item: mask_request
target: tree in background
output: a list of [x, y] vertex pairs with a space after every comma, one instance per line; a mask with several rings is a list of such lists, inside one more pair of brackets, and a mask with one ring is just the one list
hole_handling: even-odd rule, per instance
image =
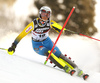
[[[59, 23], [63, 26], [63, 24], [65, 21], [67, 17], [73, 6], [77, 7], [76, 8], [69, 21], [66, 27], [67, 29], [80, 33], [91, 36], [92, 35], [96, 32], [97, 32], [97, 30], [95, 26], [94, 25], [95, 8], [95, 2], [96, 4], [95, 0], [36, 0], [35, 3], [35, 4], [38, 9], [42, 8], [40, 7], [45, 5], [48, 6], [52, 9], [52, 15], [51, 19], [54, 20]], [[73, 34], [67, 31], [65, 31], [65, 35], [68, 35]], [[33, 19], [36, 17], [32, 15], [32, 16], [29, 17]], [[52, 32], [55, 30], [51, 30]]]

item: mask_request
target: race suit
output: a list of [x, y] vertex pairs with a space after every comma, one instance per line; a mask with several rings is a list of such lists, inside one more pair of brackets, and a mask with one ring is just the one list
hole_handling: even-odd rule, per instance
[[[35, 19], [25, 27], [25, 28], [17, 37], [14, 42], [14, 44], [16, 44], [17, 45], [21, 39], [27, 35], [28, 33], [32, 32], [32, 45], [35, 52], [41, 55], [44, 55], [45, 57], [45, 53], [49, 52], [47, 51], [50, 50], [51, 50], [54, 44], [50, 38], [49, 38], [48, 34], [51, 28], [52, 28], [59, 33], [61, 31], [62, 27], [62, 26], [57, 23], [56, 22], [52, 20], [48, 20], [45, 25], [40, 25], [39, 22], [39, 18], [37, 18]], [[55, 55], [55, 56], [59, 57], [61, 54], [61, 52], [57, 46], [56, 45], [53, 51], [53, 52]]]

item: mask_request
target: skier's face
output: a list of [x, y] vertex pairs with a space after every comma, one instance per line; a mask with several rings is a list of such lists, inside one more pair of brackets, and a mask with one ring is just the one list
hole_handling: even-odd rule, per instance
[[50, 11], [47, 11], [47, 12], [44, 10], [42, 10], [41, 13], [41, 17], [44, 21], [48, 20], [48, 19], [50, 16]]
[[49, 19], [45, 16], [46, 17], [41, 17], [43, 21], [44, 20], [45, 21]]

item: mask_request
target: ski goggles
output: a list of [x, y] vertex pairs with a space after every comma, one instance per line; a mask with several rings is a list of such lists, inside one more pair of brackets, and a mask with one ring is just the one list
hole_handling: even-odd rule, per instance
[[49, 18], [50, 16], [50, 11], [42, 10], [41, 11], [41, 16], [44, 17], [45, 17], [45, 16]]

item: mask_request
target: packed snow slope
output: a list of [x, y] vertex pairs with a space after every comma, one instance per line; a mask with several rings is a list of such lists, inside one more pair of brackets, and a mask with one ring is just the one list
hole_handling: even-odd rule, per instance
[[[49, 60], [45, 66], [44, 64], [44, 60], [45, 62], [46, 58], [45, 56], [41, 56], [35, 53], [33, 50], [31, 43], [31, 36], [29, 35], [27, 36], [21, 40], [16, 49], [16, 53], [15, 51], [14, 55], [8, 55], [6, 51], [4, 50], [0, 50], [0, 83], [100, 83], [100, 46], [100, 42], [93, 40], [80, 36], [75, 35], [67, 37], [68, 36], [61, 36], [58, 42], [57, 41], [57, 46], [59, 47], [63, 54], [67, 54], [69, 58], [70, 57], [71, 57], [79, 67], [81, 69], [86, 73], [88, 73], [90, 76], [88, 80], [84, 81], [83, 79], [76, 76], [71, 76], [60, 69], [56, 67], [57, 68], [53, 68], [54, 64], [50, 64]], [[18, 34], [17, 33], [13, 33], [0, 39], [0, 47], [7, 48], [9, 47], [14, 40]], [[53, 41], [55, 41], [57, 36], [50, 36]]]

